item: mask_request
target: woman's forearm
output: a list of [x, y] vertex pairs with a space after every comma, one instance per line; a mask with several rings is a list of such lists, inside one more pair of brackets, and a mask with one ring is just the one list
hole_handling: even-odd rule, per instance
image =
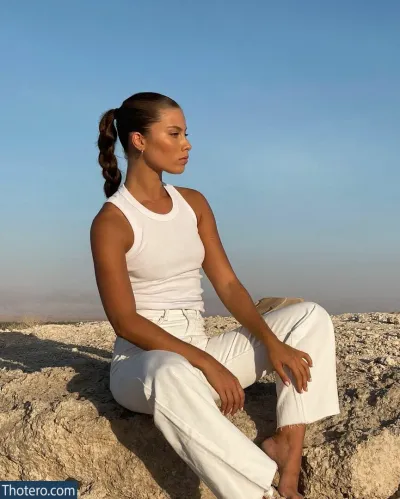
[[255, 336], [263, 341], [266, 346], [277, 341], [277, 337], [268, 326], [254, 304], [252, 299], [245, 287], [239, 281], [235, 281], [228, 286], [224, 291], [220, 291], [218, 295], [225, 306], [236, 320], [245, 327]]
[[144, 350], [164, 350], [178, 353], [183, 356], [195, 367], [201, 370], [215, 360], [211, 355], [196, 347], [179, 339], [148, 319], [136, 313], [126, 323], [113, 328], [117, 335], [134, 344]]

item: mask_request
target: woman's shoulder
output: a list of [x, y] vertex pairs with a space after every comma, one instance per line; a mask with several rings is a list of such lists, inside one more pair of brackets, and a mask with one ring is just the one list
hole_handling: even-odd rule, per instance
[[179, 186], [173, 186], [191, 207], [195, 213], [198, 221], [200, 220], [201, 214], [204, 208], [204, 197], [198, 190], [187, 187]]
[[106, 201], [94, 217], [92, 221], [91, 228], [92, 231], [96, 229], [100, 233], [107, 228], [109, 228], [114, 231], [119, 232], [121, 231], [131, 233], [132, 229], [126, 217], [119, 208], [115, 205]]
[[92, 246], [95, 244], [103, 245], [106, 241], [113, 241], [113, 245], [116, 247], [121, 245], [126, 253], [133, 246], [134, 238], [133, 228], [125, 216], [117, 207], [110, 203], [105, 203], [95, 216], [90, 227], [90, 237]]
[[173, 186], [181, 195], [190, 200], [196, 203], [201, 203], [204, 199], [205, 201], [205, 196], [199, 191], [195, 189], [187, 187], [179, 186]]

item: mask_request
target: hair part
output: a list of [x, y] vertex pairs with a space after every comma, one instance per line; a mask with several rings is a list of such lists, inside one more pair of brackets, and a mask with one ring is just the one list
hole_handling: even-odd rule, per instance
[[148, 132], [152, 124], [160, 121], [160, 114], [163, 109], [172, 108], [180, 108], [176, 101], [164, 95], [151, 92], [141, 92], [133, 95], [125, 100], [119, 108], [106, 111], [101, 117], [99, 124], [99, 129], [98, 146], [99, 150], [98, 161], [102, 169], [102, 173], [105, 180], [104, 188], [104, 192], [107, 198], [113, 195], [119, 188], [122, 178], [122, 173], [118, 167], [118, 163], [115, 153], [115, 146], [118, 137], [124, 150], [126, 158], [132, 152], [130, 146], [130, 134], [133, 132], [138, 132], [145, 136]]

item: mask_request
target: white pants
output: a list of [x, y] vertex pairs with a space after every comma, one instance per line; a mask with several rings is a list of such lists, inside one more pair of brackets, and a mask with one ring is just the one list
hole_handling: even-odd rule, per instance
[[[185, 357], [173, 352], [158, 350], [145, 351], [119, 336], [115, 341], [110, 373], [110, 389], [115, 400], [129, 410], [154, 415], [154, 422], [177, 453], [219, 499], [262, 499], [263, 495], [271, 494], [271, 484], [278, 465], [221, 413], [215, 402], [220, 398], [202, 372], [191, 365]], [[314, 362], [311, 371], [312, 381], [308, 383], [308, 391], [299, 394], [294, 387], [295, 380], [290, 371], [285, 369], [292, 382], [288, 388], [276, 373], [277, 407], [277, 417], [278, 427], [302, 423], [309, 423], [340, 413], [337, 389], [334, 327], [329, 315], [324, 308], [313, 302], [301, 302], [263, 314], [264, 319], [277, 337], [291, 346], [308, 353]], [[203, 317], [199, 311], [186, 309], [167, 309], [163, 310], [138, 310], [139, 314], [151, 320], [171, 334], [209, 353], [230, 370], [239, 380], [243, 389], [252, 384], [258, 379], [273, 370], [267, 357], [265, 345], [243, 327], [210, 338], [205, 334]]]

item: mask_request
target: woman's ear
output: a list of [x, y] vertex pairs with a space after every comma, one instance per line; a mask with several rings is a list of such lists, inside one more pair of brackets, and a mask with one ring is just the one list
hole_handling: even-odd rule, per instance
[[137, 132], [132, 132], [130, 138], [131, 143], [134, 147], [136, 149], [139, 151], [141, 151], [145, 149], [145, 139], [141, 133]]

